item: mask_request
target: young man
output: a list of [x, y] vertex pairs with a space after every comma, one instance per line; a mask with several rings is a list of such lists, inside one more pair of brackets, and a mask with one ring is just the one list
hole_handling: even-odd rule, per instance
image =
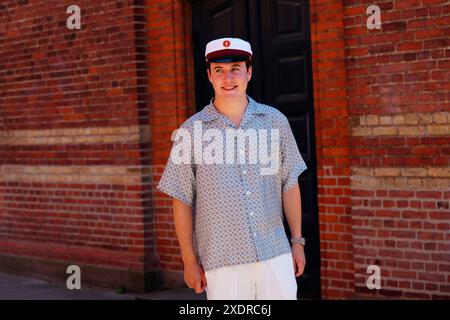
[[[305, 266], [304, 241], [301, 234], [301, 200], [298, 177], [306, 168], [297, 146], [287, 118], [276, 109], [256, 102], [246, 95], [247, 86], [252, 76], [252, 51], [249, 42], [236, 38], [221, 38], [207, 43], [205, 54], [208, 76], [216, 95], [205, 108], [188, 119], [178, 130], [169, 160], [157, 188], [173, 198], [174, 222], [184, 265], [184, 278], [187, 285], [199, 294], [206, 290], [208, 299], [234, 300], [239, 299], [296, 299], [297, 293], [296, 277], [302, 274]], [[283, 222], [283, 208], [291, 233], [291, 247], [285, 232]]]

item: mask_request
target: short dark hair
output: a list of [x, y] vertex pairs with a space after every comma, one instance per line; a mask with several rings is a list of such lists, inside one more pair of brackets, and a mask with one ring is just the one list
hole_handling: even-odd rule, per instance
[[[249, 58], [245, 60], [245, 62], [247, 70], [252, 66], [252, 60], [249, 56]], [[206, 62], [207, 70], [211, 71], [211, 61], [208, 61]]]

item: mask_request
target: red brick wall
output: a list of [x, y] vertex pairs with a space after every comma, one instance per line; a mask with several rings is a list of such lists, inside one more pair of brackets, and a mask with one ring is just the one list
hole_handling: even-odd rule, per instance
[[[102, 266], [141, 275], [158, 268], [153, 231], [153, 214], [151, 205], [149, 123], [147, 100], [145, 22], [144, 6], [136, 1], [76, 1], [81, 10], [81, 30], [69, 30], [66, 26], [68, 4], [58, 1], [24, 1], [8, 0], [0, 3], [0, 167], [0, 253], [3, 258], [20, 255], [59, 262]], [[114, 280], [108, 285], [120, 285], [122, 280]], [[139, 284], [135, 289], [142, 290]]]
[[[450, 296], [449, 217], [450, 180], [449, 163], [449, 41], [450, 5], [444, 1], [387, 1], [376, 3], [368, 1], [348, 1], [344, 2], [312, 1], [311, 8], [316, 124], [319, 183], [319, 208], [322, 267], [321, 274], [323, 298], [341, 298], [357, 296], [432, 299]], [[368, 30], [366, 26], [366, 7], [375, 3], [381, 7], [382, 30]], [[381, 290], [366, 289], [367, 267], [373, 264], [381, 267]], [[339, 208], [338, 203], [347, 204]]]
[[352, 209], [354, 240], [355, 285], [358, 292], [374, 295], [365, 286], [367, 265], [378, 264], [381, 269], [381, 289], [378, 295], [402, 298], [417, 298], [424, 299], [450, 297], [450, 239], [449, 235], [450, 223], [449, 201], [450, 197], [450, 137], [449, 119], [450, 101], [450, 53], [449, 46], [450, 4], [446, 1], [380, 1], [382, 30], [369, 30], [365, 28], [366, 16], [365, 11], [370, 1], [347, 1], [345, 8], [345, 23], [347, 86], [351, 149]]

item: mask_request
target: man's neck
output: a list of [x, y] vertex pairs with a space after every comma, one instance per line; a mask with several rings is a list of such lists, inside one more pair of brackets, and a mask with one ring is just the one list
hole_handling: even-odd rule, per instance
[[242, 117], [243, 114], [249, 101], [248, 102], [247, 97], [245, 94], [244, 96], [237, 98], [231, 99], [216, 97], [214, 100], [214, 105], [218, 111], [229, 117], [235, 118], [238, 117]]

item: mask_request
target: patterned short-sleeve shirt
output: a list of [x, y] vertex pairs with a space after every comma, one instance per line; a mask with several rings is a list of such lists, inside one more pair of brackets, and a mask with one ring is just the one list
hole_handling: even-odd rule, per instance
[[[221, 267], [263, 261], [292, 251], [285, 232], [283, 222], [282, 193], [288, 190], [298, 182], [298, 176], [307, 168], [299, 150], [287, 118], [275, 108], [258, 103], [247, 96], [249, 102], [245, 110], [239, 128], [227, 117], [214, 107], [213, 100], [202, 110], [185, 121], [176, 134], [170, 157], [157, 188], [168, 195], [178, 199], [192, 207], [194, 223], [194, 248], [200, 263], [205, 271]], [[238, 136], [226, 135], [232, 132], [238, 132], [247, 132], [245, 143], [238, 143]], [[257, 139], [257, 147], [252, 149], [251, 137], [255, 137], [255, 131]]]

